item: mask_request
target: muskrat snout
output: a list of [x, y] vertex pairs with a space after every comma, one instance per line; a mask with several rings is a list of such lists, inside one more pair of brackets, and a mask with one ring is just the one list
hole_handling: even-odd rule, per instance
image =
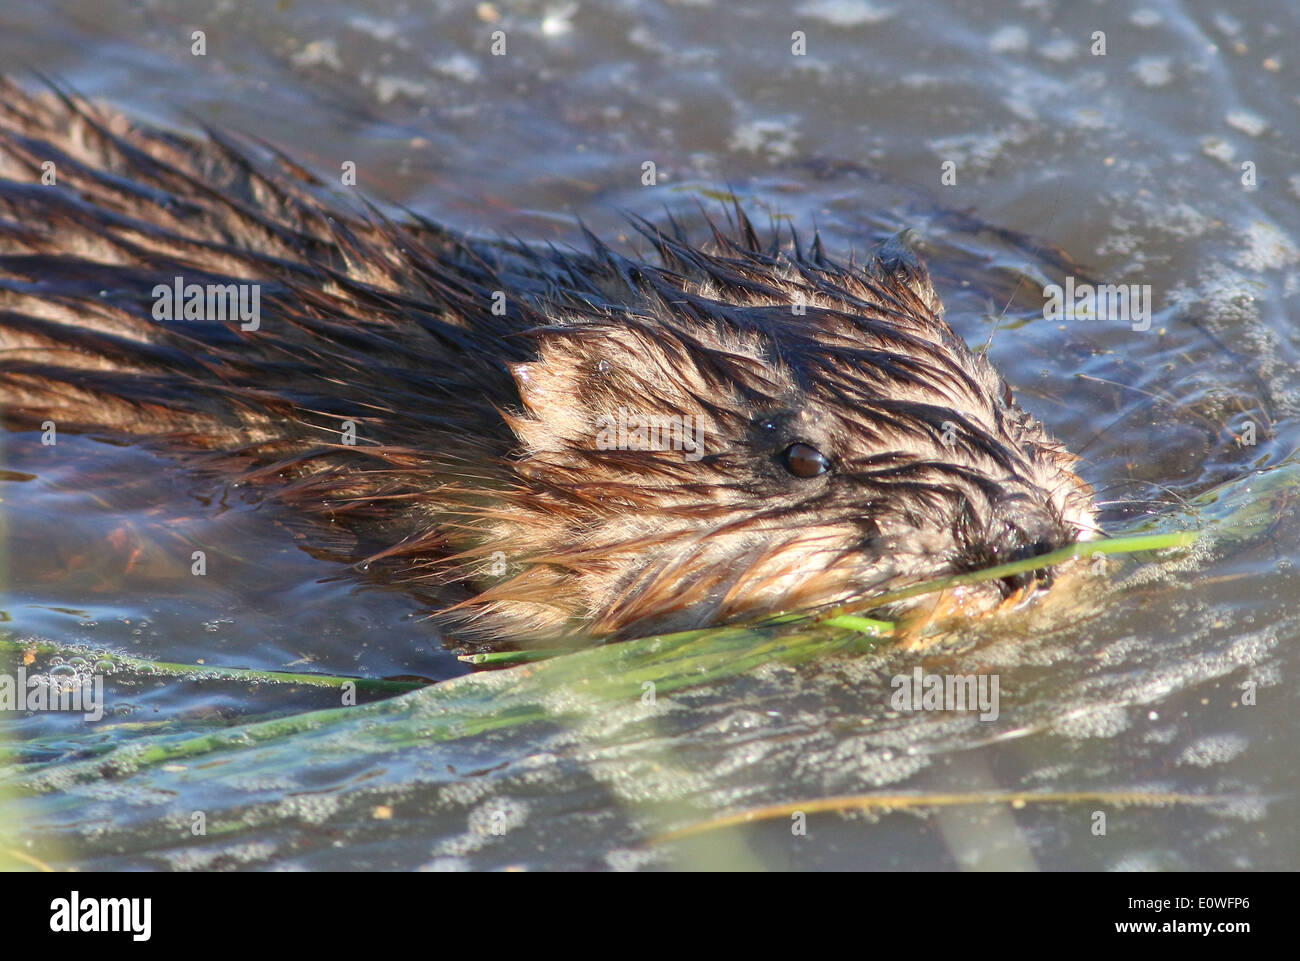
[[[1050, 507], [1027, 506], [1019, 496], [1004, 499], [994, 506], [992, 522], [985, 537], [970, 543], [957, 567], [962, 570], [975, 571], [998, 565], [1022, 561], [1052, 553], [1079, 540], [1080, 529], [1066, 525]], [[1044, 567], [1007, 576], [999, 580], [998, 585], [1004, 598], [1032, 586], [1049, 587], [1053, 580], [1051, 568]]]

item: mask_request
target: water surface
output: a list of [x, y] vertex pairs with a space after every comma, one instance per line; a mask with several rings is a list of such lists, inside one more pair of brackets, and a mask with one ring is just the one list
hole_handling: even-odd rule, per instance
[[[819, 0], [801, 3], [407, 3], [383, 1], [259, 4], [15, 1], [0, 16], [0, 64], [11, 73], [35, 68], [143, 120], [193, 132], [201, 122], [261, 135], [325, 176], [352, 159], [370, 196], [476, 233], [580, 244], [579, 218], [611, 241], [627, 234], [623, 213], [686, 216], [731, 189], [754, 210], [787, 217], [842, 258], [905, 226], [917, 230], [958, 333], [988, 348], [1024, 403], [1085, 459], [1112, 529], [1210, 525], [1218, 502], [1240, 511], [1298, 447], [1298, 343], [1289, 308], [1300, 288], [1297, 13], [1287, 1], [1096, 3]], [[1210, 869], [1287, 868], [1297, 864], [1297, 518], [1286, 495], [1268, 498], [1269, 522], [1167, 567], [1117, 566], [1124, 590], [1072, 624], [1014, 625], [943, 658], [888, 651], [765, 668], [674, 694], [654, 713], [628, 701], [442, 740], [410, 738], [412, 720], [441, 709], [416, 694], [385, 713], [163, 766], [131, 763], [131, 727], [97, 735], [126, 753], [92, 776], [83, 767], [87, 730], [76, 718], [16, 715], [3, 721], [19, 761], [41, 762], [40, 794], [5, 815], [5, 837], [52, 865], [90, 867], [765, 867]], [[420, 619], [418, 604], [310, 550], [293, 518], [140, 450], [75, 436], [43, 449], [29, 433], [3, 436], [4, 611], [11, 634], [189, 664], [441, 680], [467, 673]], [[642, 843], [662, 830], [753, 807], [845, 793], [1139, 792], [1220, 798], [1215, 804], [1108, 805], [1108, 834], [1091, 833], [1097, 803], [931, 808], [916, 814], [815, 815], [804, 838], [780, 820], [658, 847]], [[108, 691], [115, 724], [175, 721], [175, 732], [336, 705], [336, 694], [293, 687], [112, 677]], [[892, 714], [889, 679], [920, 664], [927, 670], [998, 673], [1001, 716]], [[1151, 328], [1104, 320], [1045, 321], [1041, 290], [1069, 274], [1151, 287]], [[184, 560], [195, 543], [209, 550], [214, 571], [197, 591]], [[186, 828], [195, 809], [223, 828], [197, 839]], [[191, 55], [192, 31], [205, 31], [207, 56]], [[505, 31], [507, 55], [491, 55], [492, 31]], [[806, 37], [806, 56], [790, 52], [796, 30]]]

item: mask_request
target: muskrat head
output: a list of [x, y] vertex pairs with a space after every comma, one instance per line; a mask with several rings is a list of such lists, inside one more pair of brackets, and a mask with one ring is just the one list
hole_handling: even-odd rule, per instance
[[479, 511], [475, 555], [499, 560], [463, 611], [517, 637], [582, 633], [623, 637], [743, 620], [781, 611], [857, 602], [877, 592], [1052, 550], [1094, 531], [1090, 488], [1069, 469], [1075, 460], [1014, 402], [1006, 382], [947, 327], [924, 269], [912, 258], [886, 255], [865, 271], [758, 256], [749, 250], [702, 279], [642, 269], [630, 280], [641, 294], [634, 311], [566, 318], [536, 333], [536, 358], [513, 368], [522, 407], [506, 416], [522, 447], [512, 464], [515, 482]]

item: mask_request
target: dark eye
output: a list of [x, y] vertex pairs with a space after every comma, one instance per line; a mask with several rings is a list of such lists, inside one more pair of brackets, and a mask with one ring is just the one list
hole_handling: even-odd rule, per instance
[[829, 459], [816, 449], [806, 444], [797, 442], [791, 445], [783, 452], [783, 461], [788, 470], [798, 478], [810, 478], [818, 476], [828, 471], [830, 467]]

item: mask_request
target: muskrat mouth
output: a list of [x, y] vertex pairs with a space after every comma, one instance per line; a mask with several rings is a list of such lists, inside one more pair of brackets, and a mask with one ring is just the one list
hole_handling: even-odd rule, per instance
[[[1042, 567], [998, 579], [998, 585], [1004, 599], [1022, 592], [1029, 592], [1032, 587], [1036, 591], [1050, 589], [1054, 582], [1053, 567]], [[1060, 546], [1049, 542], [1038, 542], [1031, 545], [1025, 545], [1013, 551], [1006, 562], [1018, 562], [1051, 553]]]
[[1021, 592], [1045, 590], [1049, 589], [1055, 581], [1050, 568], [1044, 568], [1039, 570], [1024, 572], [999, 579], [997, 583], [1003, 598], [1007, 599]]

